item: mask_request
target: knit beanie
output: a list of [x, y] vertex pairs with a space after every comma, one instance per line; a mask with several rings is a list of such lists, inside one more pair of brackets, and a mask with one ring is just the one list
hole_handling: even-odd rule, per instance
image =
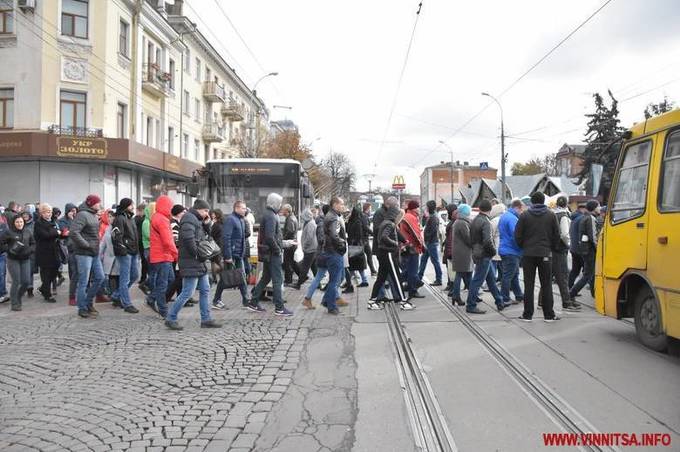
[[194, 200], [193, 209], [197, 210], [204, 209], [210, 209], [210, 206], [206, 201], [199, 199]]
[[471, 207], [467, 204], [460, 204], [457, 209], [458, 215], [460, 217], [464, 218], [468, 218], [471, 214]]
[[101, 198], [97, 195], [95, 194], [91, 194], [89, 195], [88, 195], [85, 201], [85, 203], [88, 207], [92, 207], [96, 204], [101, 202]]
[[177, 204], [173, 206], [171, 210], [171, 214], [172, 216], [176, 216], [186, 210], [184, 206], [179, 204]]

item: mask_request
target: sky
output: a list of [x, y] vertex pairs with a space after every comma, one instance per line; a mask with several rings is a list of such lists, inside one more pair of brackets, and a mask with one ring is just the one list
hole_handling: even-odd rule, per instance
[[[185, 0], [185, 14], [191, 18], [250, 87], [265, 73], [276, 71], [280, 75], [263, 80], [256, 90], [270, 108], [272, 120], [292, 119], [299, 127], [303, 143], [310, 143], [319, 160], [332, 151], [348, 154], [357, 169], [357, 189], [365, 191], [371, 178], [374, 186], [388, 187], [396, 175], [404, 176], [408, 191], [419, 192], [419, 177], [424, 167], [453, 159], [474, 164], [485, 162], [500, 169], [500, 109], [480, 92], [499, 95], [607, 0], [548, 1], [544, 0], [424, 0], [402, 82], [398, 85], [420, 0]], [[680, 3], [676, 0], [613, 0], [530, 73], [499, 98], [504, 111], [508, 173], [512, 163], [556, 152], [563, 143], [582, 144], [587, 120], [583, 115], [593, 110], [592, 93], [611, 90], [619, 102], [623, 127], [643, 120], [644, 106], [667, 97], [680, 103], [680, 35], [676, 32], [680, 17]]]

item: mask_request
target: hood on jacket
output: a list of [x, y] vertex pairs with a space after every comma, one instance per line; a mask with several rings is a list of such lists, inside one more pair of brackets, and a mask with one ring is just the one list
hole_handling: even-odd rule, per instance
[[165, 195], [161, 195], [157, 200], [155, 204], [155, 211], [168, 218], [172, 217], [171, 216], [171, 211], [173, 206], [173, 202], [171, 198]]
[[281, 207], [283, 200], [282, 196], [276, 193], [270, 193], [267, 197], [266, 202], [266, 206], [271, 209], [272, 209], [277, 212], [281, 209]]
[[497, 204], [493, 206], [489, 214], [490, 219], [492, 219], [500, 216], [504, 213], [505, 213], [506, 209], [505, 205], [501, 204]]
[[155, 213], [156, 209], [156, 202], [149, 202], [145, 208], [145, 217], [150, 220], [152, 215]]
[[306, 223], [307, 222], [312, 220], [313, 219], [313, 215], [311, 211], [311, 209], [307, 208], [302, 212], [301, 217], [300, 217], [302, 221]]
[[457, 210], [459, 218], [469, 218], [471, 214], [472, 209], [471, 208], [468, 204], [460, 204]]
[[531, 214], [537, 216], [541, 216], [547, 214], [548, 210], [548, 209], [547, 205], [543, 204], [533, 204], [528, 210]]
[[86, 211], [92, 213], [92, 214], [96, 214], [97, 212], [94, 210], [84, 202], [80, 204], [77, 209], [78, 212], [82, 211]]
[[397, 207], [389, 207], [384, 214], [384, 219], [386, 220], [390, 220], [394, 222], [396, 222], [396, 221], [399, 216], [402, 210]]
[[64, 212], [63, 213], [64, 216], [66, 216], [71, 210], [76, 209], [77, 211], [77, 207], [75, 204], [71, 203], [66, 203]]

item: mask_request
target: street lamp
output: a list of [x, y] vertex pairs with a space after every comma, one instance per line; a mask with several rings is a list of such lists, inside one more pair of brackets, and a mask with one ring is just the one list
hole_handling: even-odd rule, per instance
[[[256, 158], [259, 154], [260, 140], [260, 121], [261, 111], [260, 104], [261, 103], [257, 102], [257, 107], [256, 114], [256, 129], [255, 150]], [[257, 101], [257, 94], [256, 89], [259, 83], [266, 78], [272, 76], [277, 76], [279, 72], [270, 72], [257, 80], [253, 87], [252, 92], [255, 97]]]
[[500, 110], [501, 118], [501, 180], [502, 184], [501, 189], [501, 200], [504, 205], [506, 205], [506, 191], [505, 187], [506, 171], [506, 157], [504, 149], [504, 143], [505, 139], [504, 130], [504, 123], [503, 110], [502, 106], [498, 100], [493, 96], [486, 92], [482, 92], [481, 95], [491, 98], [498, 106]]
[[451, 161], [450, 162], [450, 182], [451, 200], [452, 205], [454, 201], [454, 193], [453, 172], [453, 167], [454, 163], [453, 158], [453, 148], [449, 145], [443, 140], [439, 140], [439, 143], [448, 148], [450, 152]]

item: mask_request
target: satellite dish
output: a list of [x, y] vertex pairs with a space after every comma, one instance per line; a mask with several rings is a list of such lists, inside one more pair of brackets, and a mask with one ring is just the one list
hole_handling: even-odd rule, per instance
[[317, 165], [315, 163], [312, 159], [308, 158], [305, 158], [301, 163], [303, 169], [308, 170], [309, 170]]

